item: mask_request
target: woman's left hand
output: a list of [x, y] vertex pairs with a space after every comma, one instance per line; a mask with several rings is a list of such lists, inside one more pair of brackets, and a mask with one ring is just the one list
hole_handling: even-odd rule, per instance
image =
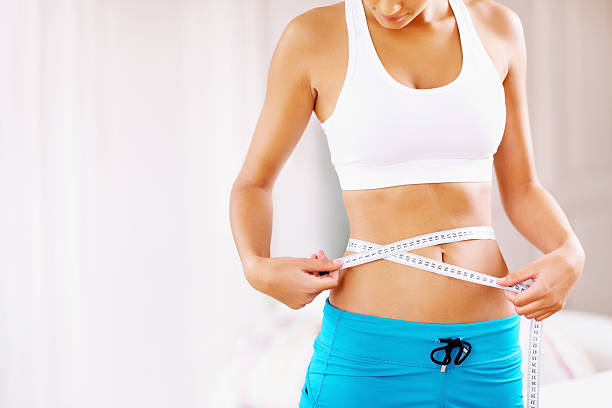
[[505, 296], [514, 304], [517, 313], [531, 319], [542, 320], [557, 312], [563, 308], [577, 280], [582, 273], [585, 259], [583, 248], [573, 240], [569, 240], [565, 244], [541, 257], [524, 267], [502, 278], [497, 279], [498, 284], [504, 286], [511, 286], [531, 278], [533, 282], [529, 288], [519, 293], [504, 290]]

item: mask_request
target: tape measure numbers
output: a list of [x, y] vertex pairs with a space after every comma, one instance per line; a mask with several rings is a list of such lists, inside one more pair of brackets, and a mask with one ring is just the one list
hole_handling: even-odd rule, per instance
[[[511, 286], [503, 286], [496, 283], [497, 277], [468, 269], [408, 252], [409, 251], [439, 244], [474, 239], [495, 239], [494, 230], [488, 226], [473, 226], [471, 227], [462, 227], [423, 234], [406, 239], [383, 245], [357, 239], [350, 237], [346, 250], [355, 253], [339, 258], [343, 263], [340, 269], [345, 269], [380, 259], [384, 259], [443, 275], [479, 284], [519, 293], [527, 289], [528, 285], [521, 283]], [[527, 380], [528, 388], [526, 404], [527, 408], [539, 408], [540, 360], [540, 353], [543, 322], [530, 318], [529, 349], [527, 367]]]

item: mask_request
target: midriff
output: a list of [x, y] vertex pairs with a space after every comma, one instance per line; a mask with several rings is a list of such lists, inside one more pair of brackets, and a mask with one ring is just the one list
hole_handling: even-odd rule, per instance
[[[503, 318], [515, 313], [514, 307], [505, 297], [502, 290], [449, 277], [383, 259], [340, 270], [339, 285], [330, 291], [329, 298], [331, 305], [346, 311], [389, 318], [432, 323], [465, 323]], [[491, 226], [491, 182], [449, 182], [443, 183], [414, 184], [364, 190], [346, 190], [342, 192], [350, 227], [350, 237], [380, 244], [386, 244], [422, 234], [460, 227], [473, 226]], [[484, 239], [474, 239], [435, 245], [409, 252], [498, 277], [508, 275], [508, 269], [496, 240]], [[346, 250], [343, 256], [355, 253]]]

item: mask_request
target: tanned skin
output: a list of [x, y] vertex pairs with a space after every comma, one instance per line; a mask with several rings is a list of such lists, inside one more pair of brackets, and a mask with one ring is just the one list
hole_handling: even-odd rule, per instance
[[[251, 286], [294, 309], [303, 307], [328, 288], [331, 304], [343, 310], [384, 317], [432, 323], [466, 323], [506, 317], [516, 313], [541, 321], [562, 309], [583, 269], [585, 254], [562, 209], [541, 183], [536, 172], [528, 114], [526, 84], [526, 48], [522, 23], [515, 11], [492, 0], [460, 0], [465, 2], [480, 38], [497, 70], [505, 90], [507, 114], [503, 138], [493, 160], [503, 209], [514, 227], [544, 255], [510, 274], [497, 242], [493, 240], [470, 240], [437, 245], [410, 252], [499, 277], [499, 284], [511, 285], [532, 278], [533, 286], [519, 294], [455, 279], [382, 259], [342, 270], [320, 250], [308, 258], [270, 256], [273, 205], [272, 191], [278, 175], [300, 139], [313, 112], [321, 123], [331, 116], [343, 83], [348, 61], [348, 41], [343, 2], [312, 9], [292, 19], [283, 30], [270, 62], [265, 99], [244, 163], [233, 185], [230, 206], [232, 232], [243, 266], [244, 274]], [[492, 182], [449, 182], [406, 185], [342, 192], [350, 226], [350, 236], [382, 244], [421, 234], [464, 226], [492, 225], [491, 212]], [[458, 76], [462, 62], [459, 33], [448, 0], [363, 0], [369, 29], [379, 57], [387, 71], [399, 84], [415, 88], [434, 88], [450, 83]], [[397, 22], [386, 21], [382, 15], [405, 16]]]

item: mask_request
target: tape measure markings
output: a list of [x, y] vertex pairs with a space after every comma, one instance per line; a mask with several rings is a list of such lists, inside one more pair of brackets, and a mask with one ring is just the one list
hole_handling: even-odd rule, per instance
[[[511, 286], [503, 286], [496, 283], [497, 277], [419, 255], [407, 252], [409, 251], [439, 244], [474, 239], [495, 239], [494, 230], [488, 226], [476, 226], [472, 227], [461, 227], [419, 235], [388, 244], [378, 244], [350, 237], [346, 250], [355, 253], [338, 258], [344, 262], [340, 269], [345, 269], [380, 259], [384, 259], [457, 279], [519, 293], [530, 287], [522, 282]], [[541, 339], [543, 322], [530, 318], [528, 374], [528, 391], [527, 408], [539, 408], [540, 361]]]

